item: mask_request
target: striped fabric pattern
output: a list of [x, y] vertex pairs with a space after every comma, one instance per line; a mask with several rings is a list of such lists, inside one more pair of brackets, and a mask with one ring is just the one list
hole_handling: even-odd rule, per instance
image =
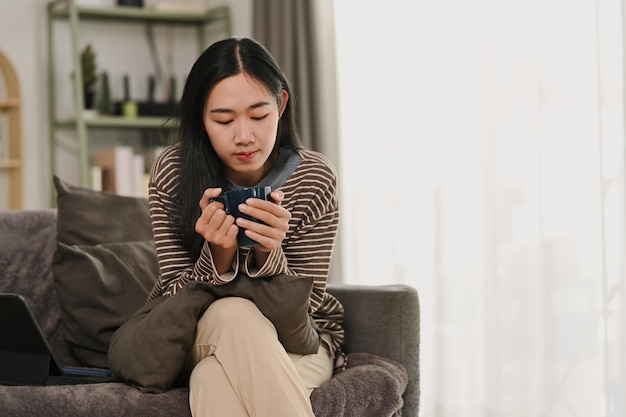
[[180, 244], [170, 221], [172, 210], [177, 203], [176, 195], [179, 175], [179, 144], [168, 146], [159, 156], [152, 169], [149, 187], [149, 203], [160, 274], [159, 280], [150, 293], [149, 300], [162, 295], [171, 297], [190, 280], [210, 282], [215, 285], [228, 283], [240, 273], [255, 277], [265, 277], [283, 273], [291, 275], [313, 277], [314, 285], [310, 300], [310, 313], [322, 331], [324, 340], [331, 346], [333, 353], [340, 350], [344, 335], [341, 323], [343, 319], [343, 307], [334, 297], [326, 292], [326, 282], [338, 227], [339, 213], [336, 178], [335, 172], [325, 156], [311, 150], [299, 150], [302, 160], [291, 176], [280, 189], [284, 192], [283, 206], [290, 211], [292, 216], [282, 248], [272, 251], [267, 261], [261, 269], [254, 268], [253, 248], [239, 248], [233, 268], [234, 273], [219, 275], [214, 268], [209, 246], [206, 242], [198, 259], [192, 259], [185, 247]]

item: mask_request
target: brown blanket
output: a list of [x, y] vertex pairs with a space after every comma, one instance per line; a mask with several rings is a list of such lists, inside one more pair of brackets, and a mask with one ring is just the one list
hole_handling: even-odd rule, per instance
[[[212, 302], [221, 297], [236, 296], [251, 299], [259, 309], [276, 327], [279, 339], [288, 352], [307, 354], [317, 352], [320, 342], [319, 329], [308, 313], [308, 301], [313, 282], [312, 278], [279, 275], [265, 279], [242, 276], [227, 285], [213, 286], [207, 283], [190, 282], [175, 295], [170, 297], [159, 297], [143, 307], [113, 334], [110, 341], [108, 356], [111, 370], [114, 375], [146, 392], [160, 393], [169, 389], [179, 377], [193, 342], [196, 324], [201, 315]], [[184, 384], [188, 376], [182, 376]]]

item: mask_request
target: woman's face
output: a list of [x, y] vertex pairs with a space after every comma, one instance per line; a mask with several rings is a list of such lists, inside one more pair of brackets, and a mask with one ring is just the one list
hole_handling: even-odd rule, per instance
[[208, 96], [204, 109], [203, 122], [211, 143], [219, 158], [223, 161], [228, 179], [239, 186], [254, 186], [265, 176], [270, 168], [266, 163], [274, 147], [276, 141], [278, 122], [288, 100], [288, 94], [284, 89], [281, 95], [281, 103], [276, 103], [275, 99], [263, 85], [245, 74], [241, 73], [221, 80], [213, 87]]

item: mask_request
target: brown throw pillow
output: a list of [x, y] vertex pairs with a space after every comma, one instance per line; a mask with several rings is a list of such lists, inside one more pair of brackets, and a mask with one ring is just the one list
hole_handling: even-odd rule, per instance
[[113, 332], [144, 304], [150, 290], [158, 278], [158, 267], [152, 235], [148, 204], [145, 198], [126, 197], [70, 185], [55, 176], [54, 181], [57, 193], [57, 248], [53, 259], [52, 272], [62, 311], [62, 321], [66, 331], [66, 338], [81, 361], [87, 366], [108, 367], [107, 352], [110, 338]]
[[299, 354], [312, 354], [318, 351], [320, 341], [319, 336], [319, 328], [308, 312], [310, 295], [313, 287], [313, 278], [284, 275], [278, 275], [273, 277], [263, 278], [250, 278], [246, 276], [242, 276], [227, 285], [212, 286], [212, 289], [218, 297], [234, 296], [246, 298], [252, 300], [263, 314], [274, 324], [280, 341], [288, 352]]
[[110, 243], [99, 245], [66, 245], [58, 242], [52, 265], [55, 284], [62, 311], [62, 321], [66, 329], [66, 338], [81, 361], [86, 365], [107, 368], [108, 364], [107, 352], [110, 338], [114, 331], [131, 317], [139, 307], [143, 305], [158, 275], [157, 259], [153, 241]]
[[106, 192], [100, 192], [68, 184], [55, 175], [54, 182], [57, 194], [57, 241], [68, 245], [83, 244], [90, 245], [104, 243], [113, 243], [148, 240], [153, 240], [148, 202], [146, 198], [121, 196]]

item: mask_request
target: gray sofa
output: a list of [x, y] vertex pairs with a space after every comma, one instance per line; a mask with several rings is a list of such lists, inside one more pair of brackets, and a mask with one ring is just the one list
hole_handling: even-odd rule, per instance
[[[349, 358], [349, 367], [336, 375], [325, 385], [313, 391], [311, 398], [316, 416], [338, 417], [342, 416], [367, 417], [400, 416], [417, 417], [419, 408], [419, 309], [416, 289], [405, 285], [357, 286], [332, 284], [327, 287], [345, 306], [346, 351]], [[57, 209], [48, 210], [0, 211], [0, 293], [18, 293], [26, 299], [44, 332], [56, 357], [62, 365], [82, 365], [67, 340], [51, 267], [57, 244]], [[188, 387], [176, 387], [161, 394], [147, 394], [120, 382], [54, 386], [0, 386], [0, 415], [5, 417], [18, 416], [189, 416]], [[370, 394], [371, 387], [376, 387], [376, 391]]]

